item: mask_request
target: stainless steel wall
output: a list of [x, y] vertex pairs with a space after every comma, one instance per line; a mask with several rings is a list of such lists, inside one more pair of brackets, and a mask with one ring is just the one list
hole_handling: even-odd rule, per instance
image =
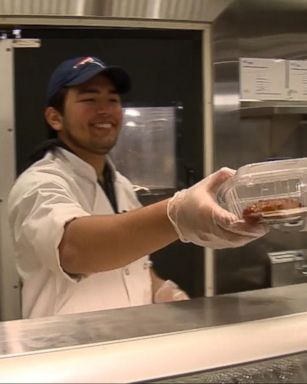
[[[228, 10], [217, 19], [213, 25], [214, 85], [215, 168], [226, 165], [236, 168], [251, 162], [263, 161], [270, 157], [298, 157], [307, 156], [307, 134], [305, 116], [297, 114], [268, 115], [260, 118], [255, 116], [243, 117], [240, 112], [239, 77], [239, 57], [248, 57], [298, 59], [307, 59], [307, 1], [269, 0], [236, 0]], [[274, 230], [264, 238], [242, 248], [231, 250], [218, 251], [215, 255], [216, 265], [216, 293], [232, 292], [270, 286], [270, 264], [266, 252], [303, 248], [307, 248], [307, 235], [300, 233], [282, 233]]]
[[0, 15], [12, 17], [20, 16], [39, 17], [37, 16], [64, 17], [70, 17], [121, 18], [152, 19], [165, 20], [188, 21], [211, 22], [234, 0], [131, 0], [41, 0], [37, 1], [33, 0], [0, 0]]

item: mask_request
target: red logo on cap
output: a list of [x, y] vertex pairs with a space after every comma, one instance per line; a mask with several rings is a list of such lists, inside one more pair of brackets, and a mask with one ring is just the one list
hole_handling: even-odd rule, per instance
[[91, 57], [87, 57], [83, 59], [73, 66], [73, 68], [77, 68], [81, 66], [82, 65], [86, 64], [90, 62], [94, 62], [94, 59]]

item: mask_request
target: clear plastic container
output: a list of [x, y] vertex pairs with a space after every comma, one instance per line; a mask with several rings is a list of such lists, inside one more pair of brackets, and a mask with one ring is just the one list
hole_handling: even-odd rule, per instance
[[286, 223], [291, 224], [297, 223], [305, 217], [307, 213], [307, 158], [297, 158], [299, 159], [280, 160], [249, 164], [239, 168], [236, 174], [225, 182], [218, 190], [218, 199], [220, 204], [225, 208], [234, 213], [240, 218], [244, 218], [247, 220], [258, 220], [266, 222], [270, 224]]

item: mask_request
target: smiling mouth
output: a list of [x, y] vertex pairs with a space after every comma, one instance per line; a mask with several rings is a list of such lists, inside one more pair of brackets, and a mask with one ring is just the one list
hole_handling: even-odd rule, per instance
[[103, 129], [110, 129], [112, 128], [112, 124], [110, 123], [96, 123], [92, 126], [94, 126], [94, 128]]

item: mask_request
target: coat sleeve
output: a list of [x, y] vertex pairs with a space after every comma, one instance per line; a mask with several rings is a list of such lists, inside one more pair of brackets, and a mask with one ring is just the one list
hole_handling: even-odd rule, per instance
[[59, 252], [58, 247], [63, 236], [66, 224], [75, 218], [91, 215], [90, 213], [84, 210], [78, 202], [71, 191], [67, 182], [56, 175], [35, 174], [22, 182], [17, 182], [12, 189], [9, 196], [8, 205], [8, 215], [17, 261], [17, 266], [21, 277], [25, 277], [43, 266], [55, 273], [64, 274], [66, 278], [74, 281], [79, 280], [73, 278], [64, 272], [60, 264]]

